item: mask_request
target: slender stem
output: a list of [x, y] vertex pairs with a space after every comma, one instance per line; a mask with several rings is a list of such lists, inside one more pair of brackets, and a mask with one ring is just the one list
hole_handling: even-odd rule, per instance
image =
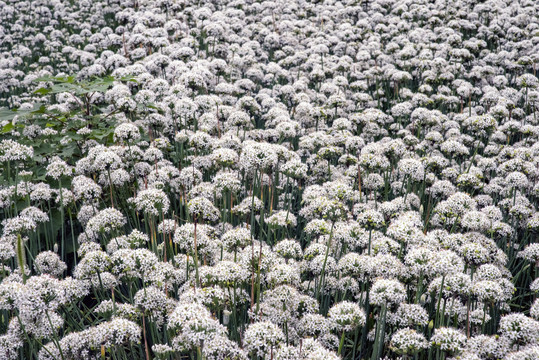
[[345, 332], [343, 329], [339, 345], [338, 351], [338, 355], [341, 355], [342, 349], [344, 344], [345, 336]]
[[145, 348], [145, 352], [146, 360], [150, 360], [149, 350], [148, 345], [146, 334], [145, 316], [143, 314], [142, 319], [142, 326], [144, 341]]
[[17, 247], [16, 245], [17, 251], [17, 259], [23, 282], [23, 284], [25, 284], [27, 278], [25, 272], [25, 264], [26, 266], [25, 259], [25, 255], [24, 246], [22, 238], [20, 234], [17, 234]]
[[198, 266], [198, 259], [197, 240], [197, 232], [196, 234], [197, 226], [197, 220], [195, 215], [193, 219], [194, 221], [194, 258], [196, 282], [196, 286], [201, 286], [200, 283], [199, 273]]

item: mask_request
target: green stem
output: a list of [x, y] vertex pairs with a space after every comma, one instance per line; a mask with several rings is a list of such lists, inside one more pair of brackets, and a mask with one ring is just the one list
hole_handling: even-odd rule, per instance
[[17, 234], [17, 247], [16, 245], [17, 251], [17, 257], [19, 268], [21, 272], [22, 279], [24, 284], [26, 283], [25, 264], [25, 254], [23, 242], [22, 238], [20, 234]]
[[325, 271], [329, 254], [329, 251], [331, 246], [331, 242], [333, 237], [333, 233], [335, 222], [332, 222], [332, 225], [327, 245], [326, 253], [325, 254], [324, 261], [321, 272], [320, 280], [315, 293], [315, 298], [317, 298], [318, 300], [319, 293], [322, 289], [325, 276]]
[[387, 309], [387, 305], [384, 303], [382, 306], [381, 311], [379, 316], [379, 320], [377, 325], [375, 341], [373, 352], [371, 360], [377, 360], [381, 357], [384, 345], [385, 330], [386, 318]]
[[338, 355], [341, 355], [342, 349], [344, 344], [345, 336], [345, 332], [343, 329], [339, 345], [338, 351]]

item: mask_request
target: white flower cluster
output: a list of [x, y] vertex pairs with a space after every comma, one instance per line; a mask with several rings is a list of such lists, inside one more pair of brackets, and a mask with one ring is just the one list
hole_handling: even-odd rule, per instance
[[264, 322], [257, 322], [252, 324], [246, 329], [244, 342], [246, 350], [253, 354], [260, 357], [263, 357], [271, 353], [277, 349], [277, 345], [285, 340], [285, 336], [282, 330], [272, 322], [266, 321]]
[[135, 322], [119, 318], [108, 321], [79, 332], [73, 332], [63, 337], [56, 343], [51, 342], [45, 345], [39, 353], [39, 358], [45, 360], [51, 360], [61, 358], [64, 356], [69, 359], [78, 359], [89, 360], [99, 356], [102, 348], [110, 350], [114, 347], [129, 343], [136, 343], [140, 342], [141, 334], [141, 329]]
[[345, 301], [342, 302], [338, 303], [331, 307], [328, 314], [329, 319], [335, 322], [338, 331], [353, 331], [358, 327], [364, 325], [366, 320], [366, 316], [363, 310], [359, 306], [358, 304]]
[[164, 191], [160, 189], [148, 189], [139, 192], [133, 201], [138, 211], [157, 217], [161, 216], [167, 213], [169, 209], [170, 205], [170, 201]]
[[539, 17], [539, 2], [530, 0], [451, 1], [395, 0], [260, 1], [160, 0], [7, 1], [0, 2], [0, 359], [158, 359], [255, 360], [404, 359], [492, 360], [537, 359], [539, 340], [539, 180]]

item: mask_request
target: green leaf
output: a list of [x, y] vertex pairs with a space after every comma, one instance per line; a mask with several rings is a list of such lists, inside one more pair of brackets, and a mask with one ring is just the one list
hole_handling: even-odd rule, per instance
[[3, 126], [3, 127], [1, 132], [3, 133], [7, 133], [11, 131], [14, 127], [15, 127], [11, 122], [7, 124]]
[[38, 89], [33, 92], [34, 94], [45, 95], [51, 92], [53, 90], [46, 88], [40, 88]]
[[91, 84], [86, 91], [86, 93], [95, 92], [104, 92], [109, 89], [112, 85], [112, 83], [102, 83], [100, 84]]
[[53, 81], [54, 78], [49, 76], [42, 76], [40, 77], [39, 77], [35, 79], [34, 78], [34, 82], [48, 82]]
[[137, 83], [139, 82], [133, 77], [128, 75], [126, 76], [124, 76], [117, 79], [117, 80], [122, 81], [127, 81]]
[[28, 109], [22, 110], [18, 109], [0, 108], [0, 121], [5, 121], [5, 120], [9, 121], [13, 120], [16, 116], [22, 117], [26, 117], [26, 116], [30, 117], [34, 113], [41, 111], [42, 107], [44, 110], [44, 106], [40, 103], [34, 103], [32, 109]]
[[16, 110], [12, 110], [7, 108], [0, 108], [0, 121], [7, 120], [11, 121], [17, 114]]
[[108, 134], [106, 132], [102, 131], [93, 131], [93, 134], [92, 134], [95, 139], [101, 140], [108, 136]]
[[51, 93], [53, 94], [67, 92], [72, 92], [79, 93], [80, 91], [77, 85], [76, 85], [69, 83], [59, 83], [61, 84], [56, 84], [51, 87]]
[[65, 146], [61, 152], [62, 157], [65, 158], [71, 158], [77, 149], [76, 144], [72, 143], [71, 143], [66, 146]]
[[36, 154], [40, 154], [45, 155], [53, 153], [56, 149], [55, 147], [48, 143], [43, 143], [37, 146], [34, 146], [34, 151]]

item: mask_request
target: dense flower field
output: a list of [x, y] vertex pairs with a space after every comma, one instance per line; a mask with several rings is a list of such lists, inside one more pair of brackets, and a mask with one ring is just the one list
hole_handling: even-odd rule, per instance
[[539, 80], [539, 2], [532, 0], [325, 0], [227, 1], [203, 0], [0, 0], [0, 360], [176, 359], [207, 360], [379, 360], [539, 360]]

